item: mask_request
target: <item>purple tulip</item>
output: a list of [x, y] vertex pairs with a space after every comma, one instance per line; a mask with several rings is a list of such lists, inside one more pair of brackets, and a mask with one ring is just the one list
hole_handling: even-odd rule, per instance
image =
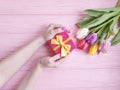
[[97, 33], [90, 33], [86, 38], [87, 43], [92, 44], [96, 42], [98, 38]]
[[106, 53], [107, 53], [108, 48], [109, 50], [110, 45], [111, 45], [109, 41], [105, 41], [99, 45], [99, 52]]

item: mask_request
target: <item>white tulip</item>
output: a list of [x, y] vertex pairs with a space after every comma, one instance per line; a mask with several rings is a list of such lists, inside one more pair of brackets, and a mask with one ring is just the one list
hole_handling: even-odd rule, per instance
[[84, 38], [88, 35], [89, 29], [88, 28], [82, 28], [84, 29], [79, 29], [76, 34], [76, 38], [78, 39], [82, 39]]

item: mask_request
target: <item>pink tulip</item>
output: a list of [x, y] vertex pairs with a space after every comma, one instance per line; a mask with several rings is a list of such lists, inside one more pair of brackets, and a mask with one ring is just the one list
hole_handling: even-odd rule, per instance
[[87, 50], [88, 46], [89, 46], [85, 39], [81, 39], [83, 40], [78, 40], [77, 48], [78, 46], [78, 48], [83, 50]]
[[104, 42], [99, 44], [99, 52], [106, 53], [107, 53], [107, 49], [108, 50], [110, 46], [110, 42], [108, 41], [104, 41]]

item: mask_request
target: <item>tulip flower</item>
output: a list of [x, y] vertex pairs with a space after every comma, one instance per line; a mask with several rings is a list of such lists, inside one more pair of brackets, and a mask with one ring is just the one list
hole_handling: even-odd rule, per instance
[[106, 53], [107, 53], [107, 51], [110, 46], [110, 42], [108, 41], [104, 41], [104, 42], [99, 44], [99, 52]]
[[90, 44], [92, 44], [96, 42], [98, 37], [97, 34], [98, 33], [91, 33], [86, 37], [86, 41]]
[[78, 40], [77, 48], [78, 46], [78, 48], [83, 50], [87, 50], [88, 46], [88, 44], [85, 39], [81, 39], [83, 40]]
[[76, 32], [76, 37], [77, 39], [81, 39], [85, 38], [88, 34], [89, 30], [88, 28], [82, 28], [84, 29], [79, 29], [77, 33]]
[[98, 44], [96, 43], [92, 45], [91, 46], [89, 50], [89, 54], [92, 55], [93, 55], [97, 52], [98, 48]]

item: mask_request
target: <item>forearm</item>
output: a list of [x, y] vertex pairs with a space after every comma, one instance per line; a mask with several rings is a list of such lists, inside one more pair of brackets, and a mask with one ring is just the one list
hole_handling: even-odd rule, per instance
[[36, 68], [32, 68], [34, 69], [26, 76], [28, 77], [25, 77], [25, 78], [17, 89], [18, 90], [34, 90], [35, 86], [36, 83], [38, 78], [40, 75], [41, 72], [42, 74], [42, 69], [43, 69], [42, 65], [38, 63], [35, 67]]
[[11, 75], [14, 75], [16, 71], [20, 69], [23, 64], [27, 62], [27, 59], [28, 61], [37, 50], [40, 46], [44, 44], [45, 42], [44, 38], [42, 36], [40, 37], [39, 37], [34, 40], [30, 43], [16, 52], [14, 53], [10, 56], [0, 62], [0, 88], [3, 84], [4, 85], [5, 82], [11, 77], [13, 76]]
[[[42, 72], [43, 67], [44, 68], [41, 64], [42, 63], [37, 63], [37, 66], [36, 64], [35, 69], [34, 67], [32, 71], [31, 69], [31, 71], [25, 78], [17, 89], [18, 90], [34, 90], [36, 82], [37, 82], [37, 80]], [[58, 54], [54, 56], [49, 58], [49, 60], [53, 62], [58, 59], [60, 58], [60, 54]], [[61, 63], [62, 62], [58, 62], [54, 63], [54, 65], [57, 65]], [[45, 56], [44, 58], [41, 60], [45, 60]], [[62, 61], [64, 60], [59, 60]], [[52, 67], [52, 66], [51, 65], [51, 67]], [[54, 67], [54, 66], [53, 65], [53, 67]]]

